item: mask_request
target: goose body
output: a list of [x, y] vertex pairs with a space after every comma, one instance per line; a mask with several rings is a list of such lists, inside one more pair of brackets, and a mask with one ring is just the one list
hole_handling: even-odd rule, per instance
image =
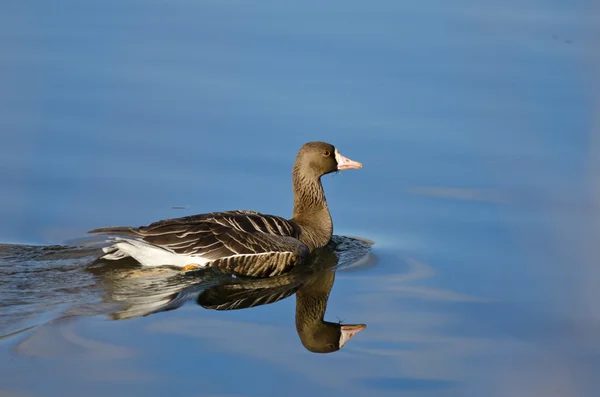
[[174, 266], [184, 268], [216, 267], [232, 273], [256, 277], [268, 277], [280, 274], [305, 261], [313, 250], [327, 245], [331, 239], [333, 227], [320, 179], [322, 175], [342, 170], [362, 168], [362, 164], [343, 157], [334, 146], [323, 142], [309, 142], [300, 148], [293, 167], [294, 211], [291, 219], [245, 210], [236, 210], [208, 213], [158, 221], [145, 226], [133, 227], [110, 227], [91, 230], [90, 233], [113, 235], [110, 246], [104, 248], [103, 259], [116, 260], [131, 257], [144, 266]]

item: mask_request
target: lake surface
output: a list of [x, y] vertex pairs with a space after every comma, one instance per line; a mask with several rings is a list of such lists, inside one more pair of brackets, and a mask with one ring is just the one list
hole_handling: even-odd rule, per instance
[[[285, 2], [108, 0], [51, 2], [20, 0], [0, 3], [0, 396], [307, 396], [545, 396], [594, 397], [600, 395], [600, 207], [599, 6], [590, 1], [377, 1]], [[207, 273], [189, 277], [171, 273], [143, 273], [133, 263], [116, 268], [90, 266], [99, 249], [86, 231], [108, 225], [142, 225], [161, 219], [219, 210], [248, 209], [289, 217], [292, 209], [291, 167], [300, 145], [311, 140], [328, 141], [365, 168], [322, 178], [340, 247], [332, 248], [337, 266], [324, 320], [334, 323], [367, 325], [339, 351], [317, 355], [304, 346], [295, 327], [296, 296], [292, 294], [275, 302], [238, 310], [215, 310], [201, 305], [204, 292], [232, 282]]]

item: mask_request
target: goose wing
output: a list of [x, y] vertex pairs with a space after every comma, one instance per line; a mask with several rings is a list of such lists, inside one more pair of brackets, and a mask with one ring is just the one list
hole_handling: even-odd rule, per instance
[[308, 256], [309, 250], [307, 246], [298, 240], [301, 231], [299, 226], [281, 217], [250, 211], [233, 210], [235, 211], [216, 212], [164, 220], [140, 227], [115, 227], [91, 230], [90, 233], [112, 234], [134, 237], [154, 246], [182, 255], [201, 258], [211, 262], [211, 266], [249, 276], [272, 276], [284, 272], [296, 263]]

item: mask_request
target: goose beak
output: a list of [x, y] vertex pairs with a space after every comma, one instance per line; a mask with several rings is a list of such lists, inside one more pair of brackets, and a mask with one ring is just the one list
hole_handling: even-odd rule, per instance
[[336, 149], [335, 152], [335, 157], [338, 165], [337, 169], [339, 170], [343, 170], [358, 169], [362, 168], [362, 163], [355, 161], [345, 157]]
[[339, 344], [340, 350], [346, 342], [351, 339], [354, 335], [363, 330], [367, 327], [365, 324], [353, 324], [351, 325], [342, 325], [341, 328], [341, 334]]

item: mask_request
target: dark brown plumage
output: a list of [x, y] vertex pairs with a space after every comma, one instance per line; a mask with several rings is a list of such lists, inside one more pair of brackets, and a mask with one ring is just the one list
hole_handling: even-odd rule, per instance
[[285, 273], [298, 264], [303, 263], [313, 249], [325, 246], [331, 239], [333, 228], [332, 222], [320, 179], [323, 175], [342, 170], [362, 168], [362, 164], [343, 157], [333, 145], [323, 142], [308, 142], [299, 150], [292, 171], [294, 199], [293, 217], [288, 220], [282, 217], [241, 210], [208, 213], [164, 220], [140, 227], [111, 227], [92, 230], [90, 233], [115, 235], [114, 244], [105, 248], [104, 259], [120, 259], [131, 256], [145, 266], [159, 266], [164, 265], [201, 267], [210, 266], [241, 275], [257, 277], [267, 277]]

